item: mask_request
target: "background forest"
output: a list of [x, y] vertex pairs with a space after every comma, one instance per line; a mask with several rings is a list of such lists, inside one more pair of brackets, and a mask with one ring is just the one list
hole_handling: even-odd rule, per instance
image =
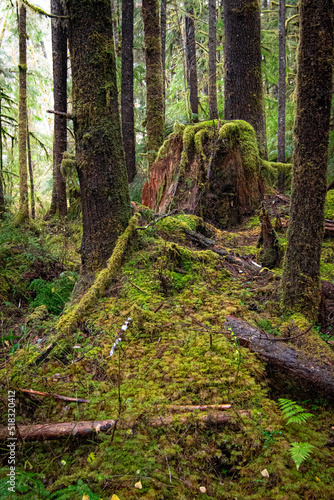
[[334, 8], [332, 0], [207, 0], [141, 0], [35, 0], [2, 0], [0, 7], [0, 341], [0, 499], [103, 500], [143, 499], [334, 500], [333, 427], [334, 371], [334, 121], [332, 91]]

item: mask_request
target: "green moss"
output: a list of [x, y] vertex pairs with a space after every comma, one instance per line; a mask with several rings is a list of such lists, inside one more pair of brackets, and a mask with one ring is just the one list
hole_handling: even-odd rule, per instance
[[260, 167], [262, 176], [267, 183], [272, 186], [276, 186], [277, 184], [278, 175], [281, 173], [285, 175], [285, 184], [288, 185], [291, 183], [292, 173], [292, 164], [287, 163], [287, 164], [276, 162], [272, 162], [261, 159]]
[[334, 190], [331, 190], [327, 192], [325, 206], [325, 218], [328, 219], [334, 219]]

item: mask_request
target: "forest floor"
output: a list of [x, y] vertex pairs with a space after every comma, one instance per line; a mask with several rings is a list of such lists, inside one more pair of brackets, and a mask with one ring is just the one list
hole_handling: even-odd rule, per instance
[[[223, 327], [227, 316], [234, 316], [276, 337], [303, 330], [309, 324], [303, 316], [281, 314], [279, 292], [281, 265], [271, 270], [262, 267], [254, 273], [237, 262], [259, 262], [258, 238], [260, 231], [259, 216], [254, 216], [232, 230], [218, 230], [194, 216], [179, 213], [157, 221], [153, 212], [141, 207], [139, 226], [124, 255], [122, 267], [105, 292], [85, 313], [71, 333], [57, 332], [58, 318], [69, 298], [79, 271], [80, 222], [54, 223], [34, 222], [24, 232], [6, 221], [0, 229], [0, 281], [2, 350], [0, 363], [2, 426], [7, 424], [7, 390], [16, 390], [16, 422], [18, 426], [39, 423], [117, 420], [117, 425], [83, 439], [70, 437], [53, 441], [27, 442], [19, 440], [16, 449], [16, 495], [8, 491], [6, 462], [9, 454], [5, 443], [1, 444], [3, 467], [0, 471], [0, 495], [2, 499], [22, 498], [32, 500], [41, 498], [60, 499], [218, 499], [259, 500], [334, 499], [334, 468], [332, 448], [334, 444], [333, 405], [308, 388], [292, 381], [266, 366], [256, 355], [240, 345], [235, 335]], [[334, 282], [334, 239], [325, 239], [323, 246], [321, 271], [323, 280]], [[326, 309], [322, 324], [313, 325], [313, 333], [330, 350], [332, 341], [332, 309]], [[217, 248], [231, 253], [241, 261], [231, 261], [206, 248], [188, 235], [190, 230], [214, 240]], [[283, 222], [288, 212], [286, 201], [270, 196], [265, 203], [274, 225], [278, 212]], [[217, 416], [217, 410], [189, 409], [204, 405], [232, 405], [225, 412], [228, 417], [224, 423]], [[86, 400], [70, 402], [54, 398], [54, 394]], [[286, 399], [294, 422], [289, 422], [287, 410], [282, 409], [282, 398]], [[48, 397], [24, 393], [23, 388], [47, 393]], [[286, 244], [284, 226], [278, 240], [283, 249]], [[116, 338], [122, 339], [114, 349]], [[64, 314], [72, 308], [67, 304]], [[128, 319], [127, 329], [122, 328]]]

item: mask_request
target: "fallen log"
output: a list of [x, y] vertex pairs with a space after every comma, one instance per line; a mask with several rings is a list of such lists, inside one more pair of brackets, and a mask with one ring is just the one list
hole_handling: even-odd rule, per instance
[[[324, 228], [325, 234], [324, 232], [325, 236], [334, 237], [334, 220], [326, 219], [325, 220]], [[286, 228], [287, 228], [289, 224], [289, 220], [284, 220], [282, 223], [283, 227]]]
[[[16, 437], [24, 441], [40, 441], [73, 437], [86, 437], [94, 433], [105, 432], [109, 431], [117, 423], [118, 429], [128, 429], [134, 427], [138, 422], [124, 422], [111, 419], [100, 421], [87, 421], [60, 423], [52, 423], [25, 425], [18, 425], [16, 428]], [[234, 415], [223, 412], [214, 412], [203, 415], [199, 415], [193, 416], [191, 422], [195, 421], [208, 426], [217, 425], [224, 425], [232, 420], [244, 417], [249, 415], [249, 411], [236, 411]], [[163, 427], [173, 424], [177, 425], [190, 423], [190, 416], [184, 416], [175, 417], [171, 416], [158, 416], [153, 418], [149, 418], [147, 422], [149, 426], [154, 428]], [[13, 440], [14, 436], [9, 436], [8, 431], [8, 427], [0, 427], [0, 441]]]
[[[224, 326], [225, 330], [232, 330], [234, 334], [239, 340], [240, 344], [250, 349], [250, 351], [257, 353], [268, 365], [269, 368], [277, 368], [284, 376], [298, 381], [298, 385], [304, 385], [316, 392], [317, 396], [321, 395], [328, 399], [334, 400], [334, 367], [332, 363], [321, 354], [317, 357], [296, 347], [289, 345], [283, 341], [288, 339], [274, 337], [255, 328], [250, 326], [246, 322], [231, 316], [227, 316]], [[319, 337], [319, 343], [323, 342]], [[301, 335], [296, 335], [296, 338]], [[306, 334], [308, 330], [304, 332]]]

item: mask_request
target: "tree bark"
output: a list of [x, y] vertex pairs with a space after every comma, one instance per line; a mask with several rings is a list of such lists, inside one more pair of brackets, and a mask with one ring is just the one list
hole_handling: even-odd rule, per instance
[[147, 91], [146, 98], [146, 121], [148, 161], [150, 166], [152, 164], [161, 145], [162, 145], [164, 137], [164, 106], [163, 85], [161, 47], [161, 43], [159, 17], [159, 6], [157, 0], [143, 0], [142, 5], [142, 13], [144, 25], [145, 56], [146, 64], [146, 87]]
[[[59, 19], [51, 19], [52, 41], [53, 78], [54, 88], [53, 92], [54, 98], [54, 109], [59, 112], [67, 114], [67, 30], [63, 20]], [[63, 157], [63, 153], [67, 148], [67, 124], [65, 115], [55, 114], [54, 119], [53, 165], [53, 188], [51, 205], [49, 215], [54, 215], [58, 212], [59, 217], [64, 217], [67, 212], [66, 187], [66, 183], [61, 174], [61, 164]], [[61, 0], [51, 0], [51, 14], [60, 16], [64, 16], [64, 9]]]
[[186, 49], [187, 75], [187, 80], [190, 96], [190, 106], [192, 114], [198, 115], [198, 95], [197, 72], [196, 52], [195, 33], [194, 13], [193, 8], [187, 8], [187, 12], [185, 15], [185, 27]]
[[[334, 399], [334, 372], [332, 364], [328, 362], [322, 357], [317, 358], [313, 355], [288, 344], [280, 337], [274, 337], [255, 328], [250, 326], [246, 322], [231, 316], [227, 316], [224, 326], [225, 330], [231, 330], [238, 339], [241, 345], [247, 347], [253, 352], [258, 353], [261, 358], [268, 363], [268, 369], [277, 368], [285, 377], [289, 377], [295, 380], [299, 386], [305, 385], [314, 392], [327, 398]], [[303, 338], [303, 332], [300, 338], [301, 343]], [[322, 342], [320, 338], [318, 342]]]
[[27, 46], [26, 23], [26, 7], [22, 2], [19, 11], [19, 179], [20, 191], [19, 212], [18, 216], [20, 222], [29, 219], [28, 194], [28, 183], [27, 160]]
[[209, 0], [209, 107], [210, 119], [214, 119], [218, 118], [217, 101], [216, 69], [216, 0]]
[[317, 320], [320, 300], [320, 256], [324, 230], [324, 207], [327, 187], [326, 183], [330, 114], [332, 90], [333, 34], [333, 4], [331, 0], [301, 0], [300, 5], [300, 41], [298, 53], [297, 96], [297, 109], [295, 125], [295, 143], [292, 191], [288, 240], [282, 279], [282, 302], [286, 310], [300, 311], [311, 320]]
[[111, 254], [120, 233], [126, 228], [130, 215], [130, 204], [119, 113], [116, 78], [116, 69], [110, 4], [108, 0], [65, 0], [69, 16], [69, 40], [72, 74], [74, 127], [76, 150], [76, 166], [80, 183], [83, 225], [83, 234], [81, 247], [82, 269], [84, 274], [88, 273], [104, 266]]
[[230, 120], [241, 119], [247, 121], [254, 127], [258, 140], [260, 155], [263, 159], [267, 159], [266, 127], [264, 108], [263, 81], [262, 81], [261, 58], [260, 5], [258, 0], [224, 0], [225, 31], [225, 119]]
[[29, 125], [27, 120], [27, 142], [28, 164], [29, 171], [30, 185], [30, 198], [31, 214], [31, 218], [35, 220], [35, 203], [34, 186], [34, 182], [33, 169], [31, 151], [30, 135], [29, 134]]
[[134, 123], [134, 93], [133, 70], [133, 31], [134, 9], [134, 0], [122, 0], [122, 60], [121, 93], [121, 107], [122, 125], [123, 139], [125, 154], [125, 158], [128, 176], [128, 182], [132, 182], [136, 174], [135, 136]]
[[0, 90], [0, 218], [3, 218], [3, 216], [5, 212], [5, 203], [4, 192], [3, 173], [3, 156], [2, 135], [2, 101], [1, 88]]
[[[285, 164], [285, 110], [286, 98], [285, 94], [286, 90], [286, 49], [285, 26], [286, 11], [285, 0], [279, 0], [279, 71], [278, 94], [278, 132], [277, 136], [278, 140], [278, 152], [277, 161]], [[284, 179], [278, 178], [278, 187], [280, 191], [284, 191]]]
[[163, 88], [164, 98], [165, 100], [166, 84], [166, 40], [167, 18], [167, 0], [161, 0], [161, 12], [160, 16], [161, 28], [160, 27], [161, 35], [162, 57], [162, 64], [163, 84]]

